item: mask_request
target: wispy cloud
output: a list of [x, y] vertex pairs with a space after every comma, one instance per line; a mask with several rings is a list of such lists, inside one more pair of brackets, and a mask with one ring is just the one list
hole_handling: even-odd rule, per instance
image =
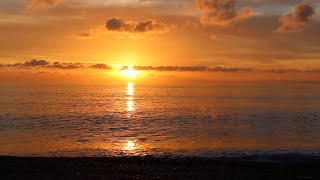
[[30, 9], [31, 8], [46, 7], [54, 7], [58, 5], [60, 3], [64, 1], [65, 0], [29, 0], [26, 5], [26, 8]]

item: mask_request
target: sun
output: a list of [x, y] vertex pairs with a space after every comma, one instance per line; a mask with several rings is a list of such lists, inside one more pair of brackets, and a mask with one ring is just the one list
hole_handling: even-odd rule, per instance
[[137, 76], [139, 73], [139, 71], [136, 71], [131, 68], [133, 67], [130, 67], [126, 70], [121, 71], [121, 73], [125, 76], [129, 78], [133, 78]]

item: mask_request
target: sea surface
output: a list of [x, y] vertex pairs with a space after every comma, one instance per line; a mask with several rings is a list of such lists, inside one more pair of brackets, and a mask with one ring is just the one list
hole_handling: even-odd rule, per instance
[[147, 85], [129, 82], [124, 84], [106, 85], [72, 84], [22, 84], [6, 83], [0, 84], [0, 155], [7, 156], [42, 156], [49, 157], [64, 156], [68, 157], [101, 156], [143, 156], [147, 155], [162, 156], [189, 156], [215, 158], [226, 157], [250, 157], [256, 160], [262, 159], [289, 158], [305, 158], [320, 157], [320, 84], [293, 84], [285, 83], [271, 84], [210, 84], [184, 85], [180, 84], [170, 85]]

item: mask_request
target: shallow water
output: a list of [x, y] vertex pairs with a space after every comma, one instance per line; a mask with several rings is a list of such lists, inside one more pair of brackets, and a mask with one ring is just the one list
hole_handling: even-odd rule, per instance
[[40, 84], [0, 84], [0, 155], [29, 156], [112, 156], [135, 155], [171, 155], [215, 157], [261, 154], [266, 155], [296, 153], [320, 156], [320, 84], [234, 84], [198, 85], [146, 85], [131, 83], [117, 85], [82, 85]]

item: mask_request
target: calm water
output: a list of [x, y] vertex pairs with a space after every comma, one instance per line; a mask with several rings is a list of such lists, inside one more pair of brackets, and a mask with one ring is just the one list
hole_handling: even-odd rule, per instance
[[210, 85], [173, 85], [149, 86], [131, 83], [119, 85], [80, 85], [0, 84], [0, 155], [33, 156], [100, 156], [145, 155], [175, 155], [212, 157], [245, 155], [250, 154], [270, 154], [295, 153], [319, 155], [320, 149], [320, 85], [304, 84], [250, 84], [246, 85], [240, 84], [232, 85], [228, 84]]

